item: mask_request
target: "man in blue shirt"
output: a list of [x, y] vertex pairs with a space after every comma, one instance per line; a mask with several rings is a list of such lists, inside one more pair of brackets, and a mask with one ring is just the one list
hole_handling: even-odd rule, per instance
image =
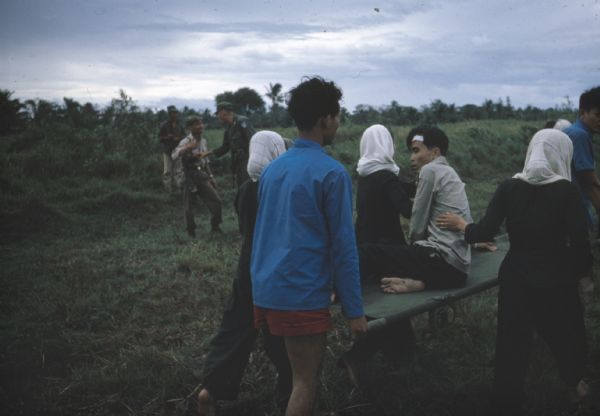
[[592, 137], [594, 133], [600, 133], [600, 85], [584, 92], [580, 97], [579, 106], [579, 118], [573, 125], [563, 130], [571, 139], [573, 143], [573, 153], [572, 168], [574, 183], [579, 187], [588, 215], [588, 222], [591, 230], [597, 227], [597, 213], [600, 212], [600, 181], [595, 172], [595, 161], [593, 153], [593, 146]]
[[334, 83], [315, 77], [304, 81], [289, 92], [288, 110], [299, 130], [299, 136], [293, 148], [272, 162], [262, 173], [259, 183], [259, 205], [253, 242], [251, 270], [256, 326], [266, 326], [273, 335], [283, 336], [293, 374], [293, 387], [285, 415], [303, 415], [312, 414], [326, 342], [326, 332], [332, 328], [329, 312], [332, 291], [336, 292], [353, 334], [364, 333], [367, 328], [362, 305], [358, 259], [353, 222], [351, 180], [344, 167], [325, 153], [322, 147], [331, 144], [339, 125], [340, 101], [342, 93]]

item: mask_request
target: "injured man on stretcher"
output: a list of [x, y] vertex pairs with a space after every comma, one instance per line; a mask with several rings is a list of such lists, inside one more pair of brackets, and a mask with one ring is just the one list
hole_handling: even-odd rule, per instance
[[[449, 212], [471, 219], [470, 211], [464, 184], [456, 172], [448, 163], [445, 156], [449, 146], [448, 136], [438, 127], [420, 126], [411, 130], [406, 139], [406, 144], [411, 154], [411, 167], [419, 174], [410, 221], [409, 244], [393, 244], [374, 242], [359, 242], [359, 253], [361, 278], [365, 284], [378, 282], [385, 293], [405, 293], [426, 290], [460, 288], [465, 285], [471, 261], [470, 248], [461, 233], [440, 228], [435, 222], [438, 217]], [[409, 319], [402, 319], [383, 329], [356, 340], [351, 349], [340, 358], [339, 365], [346, 368], [352, 381], [357, 383], [354, 365], [367, 359], [379, 350], [388, 351], [395, 356], [412, 352], [415, 342], [415, 336]]]
[[359, 249], [361, 276], [366, 282], [381, 278], [381, 288], [388, 293], [401, 293], [417, 291], [425, 289], [441, 289], [461, 287], [465, 284], [471, 259], [470, 246], [465, 242], [461, 233], [438, 228], [436, 217], [450, 211], [466, 218], [471, 218], [469, 206], [463, 183], [457, 173], [448, 163], [445, 156], [448, 149], [448, 138], [442, 130], [434, 127], [420, 126], [412, 130], [407, 137], [406, 142], [411, 154], [410, 160], [412, 169], [418, 172], [418, 180], [412, 210], [408, 245], [370, 243], [360, 244]]

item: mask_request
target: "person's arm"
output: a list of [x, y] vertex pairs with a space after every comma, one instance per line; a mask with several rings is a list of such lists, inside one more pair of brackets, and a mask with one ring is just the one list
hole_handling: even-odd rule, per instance
[[231, 141], [229, 132], [229, 128], [227, 128], [224, 134], [223, 139], [221, 146], [212, 150], [206, 152], [200, 157], [205, 157], [210, 155], [214, 155], [216, 157], [220, 157], [229, 152], [231, 145]]
[[587, 193], [596, 211], [600, 214], [600, 180], [596, 175], [595, 171], [591, 170], [581, 171], [576, 173], [576, 175], [582, 185], [584, 189]]
[[184, 154], [191, 153], [196, 146], [197, 141], [193, 139], [191, 140], [184, 138], [179, 143], [176, 147], [171, 154], [172, 160], [175, 160], [183, 156]]
[[[205, 138], [201, 138], [200, 141], [197, 141], [197, 145], [192, 151], [192, 155], [194, 158], [201, 159], [212, 153], [208, 149], [207, 141]], [[217, 184], [214, 178], [214, 176], [210, 167], [210, 160], [208, 159], [203, 161], [202, 160], [203, 165], [203, 169], [208, 176], [209, 181], [216, 190], [217, 188]]]
[[576, 130], [568, 132], [573, 144], [573, 157], [572, 159], [573, 173], [577, 178], [584, 190], [588, 195], [597, 212], [600, 212], [600, 181], [595, 172], [595, 163], [592, 151], [592, 146], [591, 139], [588, 133], [582, 130]]
[[431, 207], [433, 202], [434, 196], [435, 173], [432, 169], [428, 169], [426, 164], [421, 170], [412, 209], [412, 214], [410, 224], [409, 240], [411, 243], [417, 241], [427, 239], [427, 229], [430, 218]]
[[413, 205], [408, 195], [405, 191], [403, 184], [395, 176], [390, 178], [385, 184], [385, 189], [386, 195], [388, 199], [396, 211], [404, 217], [409, 218], [411, 217], [412, 209]]
[[359, 270], [358, 255], [353, 224], [352, 195], [350, 176], [344, 171], [334, 171], [327, 176], [324, 183], [324, 210], [330, 243], [330, 258], [332, 263], [334, 288], [340, 300], [345, 317], [349, 320], [357, 319], [360, 328], [360, 321], [364, 316]]
[[508, 196], [507, 191], [510, 185], [510, 180], [500, 184], [496, 190], [489, 203], [484, 216], [478, 223], [473, 223], [468, 226], [465, 231], [465, 240], [469, 243], [488, 242], [493, 241], [506, 217], [507, 209], [506, 204]]
[[461, 217], [453, 213], [447, 213], [439, 216], [436, 220], [436, 224], [442, 229], [461, 231], [465, 233], [465, 240], [469, 243], [488, 242], [493, 240], [506, 216], [506, 190], [509, 185], [509, 181], [506, 181], [499, 185], [488, 206], [485, 215], [479, 223], [472, 223], [470, 224]]

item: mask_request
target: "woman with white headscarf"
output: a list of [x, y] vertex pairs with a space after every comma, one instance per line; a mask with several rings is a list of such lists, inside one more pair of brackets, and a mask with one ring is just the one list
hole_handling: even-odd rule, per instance
[[[252, 290], [250, 274], [250, 262], [253, 235], [258, 204], [257, 194], [259, 178], [264, 168], [272, 161], [286, 151], [286, 144], [280, 135], [271, 131], [260, 131], [252, 136], [249, 146], [249, 156], [247, 168], [250, 179], [241, 185], [236, 196], [235, 204], [242, 241], [241, 251], [236, 276], [234, 280], [230, 300], [224, 312], [219, 330], [211, 342], [209, 352], [204, 364], [204, 376], [203, 387], [198, 396], [198, 415], [214, 415], [216, 410], [216, 400], [232, 400], [236, 398], [239, 390], [242, 375], [254, 346], [258, 331], [254, 328]], [[278, 371], [277, 397], [282, 403], [286, 403], [292, 388], [291, 371], [283, 338], [274, 336], [263, 330], [265, 351]]]
[[565, 119], [558, 119], [555, 123], [552, 128], [559, 130], [564, 132], [564, 130], [572, 125], [573, 124], [569, 121]]
[[[416, 188], [414, 184], [402, 182], [398, 176], [400, 170], [394, 161], [394, 147], [392, 135], [384, 126], [377, 124], [365, 129], [360, 142], [360, 157], [357, 168], [359, 176], [357, 187], [356, 203], [357, 217], [355, 226], [357, 245], [368, 244], [407, 245], [399, 217], [411, 218], [412, 204], [408, 195], [414, 195]], [[408, 356], [413, 352], [416, 340], [410, 320], [406, 319], [395, 323], [366, 337], [356, 339], [350, 350], [344, 353], [337, 364], [346, 369], [352, 382], [358, 386], [357, 365], [362, 364], [379, 350], [392, 356]]]
[[441, 228], [464, 231], [466, 241], [470, 243], [490, 241], [499, 230], [500, 225], [505, 222], [510, 242], [510, 248], [499, 270], [498, 314], [494, 389], [495, 407], [503, 410], [504, 414], [520, 414], [532, 338], [534, 330], [544, 339], [555, 356], [561, 377], [571, 389], [572, 400], [577, 401], [587, 395], [588, 387], [583, 380], [586, 352], [586, 344], [583, 311], [578, 292], [578, 280], [590, 274], [592, 263], [585, 213], [577, 188], [571, 181], [570, 165], [573, 153], [572, 142], [566, 134], [556, 129], [545, 129], [536, 133], [529, 144], [523, 171], [499, 185], [482, 220], [477, 223], [468, 224], [459, 216], [448, 214], [438, 217], [437, 222]]
[[249, 147], [249, 157], [247, 167], [247, 171], [251, 180], [257, 182], [264, 168], [273, 160], [286, 151], [286, 145], [284, 139], [276, 132], [264, 130], [266, 131], [260, 131], [254, 135], [251, 139]]
[[357, 211], [356, 230], [357, 244], [371, 243], [400, 244], [406, 244], [405, 238], [400, 221], [400, 215], [408, 219], [411, 215], [412, 205], [408, 194], [414, 194], [415, 186], [401, 181], [398, 176], [400, 170], [394, 161], [394, 148], [393, 139], [389, 131], [384, 126], [377, 124], [365, 129], [360, 142], [360, 157], [357, 168], [359, 176], [357, 187], [356, 206]]

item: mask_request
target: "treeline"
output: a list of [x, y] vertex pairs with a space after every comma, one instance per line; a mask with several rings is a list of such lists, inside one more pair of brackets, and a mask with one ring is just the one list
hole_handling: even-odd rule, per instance
[[[0, 135], [20, 131], [30, 126], [42, 127], [57, 122], [84, 129], [125, 123], [133, 118], [150, 126], [156, 126], [168, 117], [165, 109], [155, 110], [140, 107], [122, 89], [118, 98], [113, 99], [110, 104], [102, 108], [90, 102], [82, 104], [71, 98], [64, 98], [62, 103], [51, 102], [42, 99], [21, 101], [12, 97], [12, 93], [7, 90], [0, 90]], [[494, 100], [486, 99], [481, 105], [467, 104], [461, 106], [445, 103], [439, 99], [419, 108], [401, 105], [395, 100], [389, 104], [378, 107], [364, 104], [359, 105], [352, 111], [342, 107], [342, 121], [360, 125], [378, 124], [404, 126], [425, 123], [435, 124], [474, 120], [513, 119], [528, 121], [543, 121], [563, 118], [573, 121], [576, 116], [576, 112], [567, 96], [565, 103], [551, 108], [543, 109], [529, 105], [523, 108], [514, 107], [509, 98]], [[215, 96], [215, 102], [226, 100], [232, 103], [236, 112], [248, 116], [256, 128], [289, 127], [294, 125], [283, 104], [284, 98], [281, 92], [281, 84], [270, 84], [265, 95], [271, 101], [268, 107], [259, 93], [252, 89], [245, 87], [233, 92], [225, 92]], [[184, 118], [190, 115], [201, 115], [208, 128], [218, 128], [220, 123], [210, 109], [194, 109], [187, 107], [179, 108]]]
[[[24, 235], [79, 214], [110, 212], [151, 212], [164, 206], [161, 178], [161, 148], [157, 137], [159, 124], [168, 117], [166, 109], [156, 110], [140, 107], [123, 91], [102, 109], [91, 103], [82, 104], [66, 97], [61, 104], [44, 100], [21, 101], [12, 97], [10, 91], [0, 91], [0, 235]], [[515, 172], [521, 165], [527, 142], [534, 132], [545, 124], [542, 120], [561, 117], [573, 119], [572, 109], [515, 109], [505, 101], [493, 103], [487, 106], [458, 107], [437, 101], [418, 110], [395, 103], [379, 108], [358, 105], [353, 114], [344, 108], [342, 114], [345, 122], [338, 132], [335, 144], [329, 151], [352, 172], [357, 161], [360, 137], [367, 124], [378, 122], [389, 125], [394, 137], [404, 138], [411, 127], [420, 122], [442, 123], [452, 141], [451, 156], [453, 164], [465, 180], [494, 180]], [[238, 112], [249, 115], [257, 129], [271, 127], [291, 138], [294, 132], [287, 114], [283, 102], [276, 99], [268, 108], [252, 108], [233, 95], [228, 97]], [[224, 193], [233, 193], [228, 176], [228, 157], [213, 160], [213, 167]], [[180, 109], [182, 118], [201, 113], [209, 127], [221, 127], [211, 110], [198, 111], [185, 107]], [[222, 130], [207, 130], [207, 139], [220, 144]], [[398, 159], [407, 167], [407, 154], [403, 144], [398, 142]], [[464, 115], [470, 113], [475, 123], [459, 122]], [[528, 117], [532, 120], [518, 120]]]
[[438, 99], [433, 101], [428, 105], [423, 105], [418, 109], [411, 106], [402, 106], [397, 101], [393, 101], [388, 105], [377, 107], [366, 105], [358, 105], [351, 114], [346, 110], [344, 116], [349, 120], [357, 124], [371, 124], [376, 122], [391, 125], [412, 125], [424, 123], [432, 124], [443, 123], [450, 123], [474, 120], [499, 120], [513, 119], [529, 121], [554, 120], [560, 118], [574, 120], [576, 113], [569, 100], [564, 104], [552, 108], [542, 109], [529, 105], [524, 108], [516, 108], [512, 106], [510, 96], [503, 99], [499, 98], [495, 102], [487, 98], [481, 105], [467, 104], [460, 106], [445, 103]]

